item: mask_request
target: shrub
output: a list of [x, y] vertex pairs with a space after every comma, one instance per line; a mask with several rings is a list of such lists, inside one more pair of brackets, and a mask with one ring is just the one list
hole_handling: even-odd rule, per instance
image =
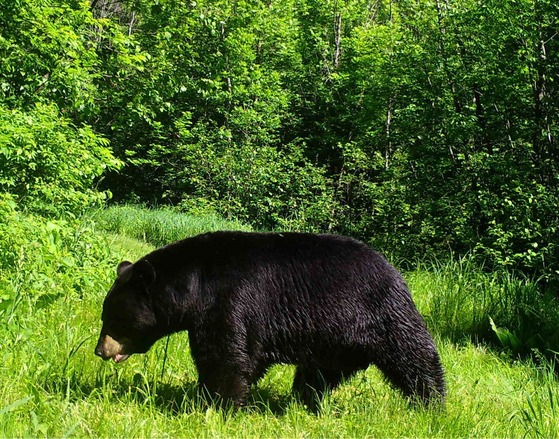
[[48, 220], [40, 216], [22, 213], [17, 210], [15, 201], [10, 195], [0, 194], [0, 315], [5, 313], [12, 316], [21, 304], [33, 305], [33, 309], [41, 308], [64, 296], [71, 296], [78, 299], [88, 293], [93, 292], [105, 287], [117, 261], [110, 249], [95, 233], [90, 224], [71, 219], [65, 220]]
[[112, 156], [107, 140], [96, 135], [89, 126], [75, 127], [67, 119], [61, 115], [56, 106], [39, 104], [29, 111], [13, 110], [0, 106], [0, 191], [10, 192], [19, 205], [38, 213], [59, 215], [68, 212], [76, 214], [92, 204], [98, 203], [107, 198], [108, 192], [97, 192], [93, 186], [94, 181], [107, 169], [117, 169], [120, 163]]

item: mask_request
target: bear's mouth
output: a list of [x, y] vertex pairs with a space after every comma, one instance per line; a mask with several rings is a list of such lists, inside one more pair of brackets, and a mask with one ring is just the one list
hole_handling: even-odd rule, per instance
[[116, 363], [120, 363], [128, 359], [131, 353], [127, 353], [128, 349], [126, 347], [129, 342], [127, 339], [125, 340], [118, 341], [109, 335], [105, 334], [100, 336], [99, 341], [95, 350], [95, 354], [99, 356], [104, 360], [114, 359], [112, 360]]
[[112, 357], [114, 362], [116, 363], [120, 363], [126, 361], [130, 356], [130, 354], [117, 354]]

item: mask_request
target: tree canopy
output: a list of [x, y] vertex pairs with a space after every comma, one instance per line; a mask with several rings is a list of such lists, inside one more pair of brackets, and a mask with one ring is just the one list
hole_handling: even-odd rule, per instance
[[406, 258], [451, 251], [475, 253], [490, 266], [501, 266], [550, 279], [559, 275], [559, 149], [558, 145], [559, 5], [555, 0], [211, 0], [180, 2], [161, 0], [0, 0], [0, 191], [10, 194], [24, 208], [54, 215], [83, 208], [111, 193], [114, 200], [173, 205], [187, 211], [209, 210], [267, 229], [294, 229], [347, 234], [361, 238]]

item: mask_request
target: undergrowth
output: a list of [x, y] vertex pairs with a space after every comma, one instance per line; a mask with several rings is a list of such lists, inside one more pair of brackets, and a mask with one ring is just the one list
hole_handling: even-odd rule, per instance
[[485, 272], [469, 256], [457, 259], [420, 263], [406, 275], [413, 289], [423, 292], [417, 298], [420, 302], [429, 327], [436, 333], [455, 342], [466, 340], [482, 341], [501, 347], [511, 354], [523, 356], [530, 355], [536, 352], [553, 360], [559, 349], [559, 302], [555, 294], [541, 290], [537, 283], [530, 279], [514, 276], [506, 272]]

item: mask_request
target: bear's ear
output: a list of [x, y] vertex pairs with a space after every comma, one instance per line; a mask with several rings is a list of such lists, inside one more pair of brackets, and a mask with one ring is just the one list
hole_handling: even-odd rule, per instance
[[132, 263], [128, 261], [124, 261], [120, 263], [119, 263], [117, 267], [117, 276], [120, 276], [126, 269], [132, 265]]
[[146, 285], [150, 285], [155, 281], [156, 277], [156, 273], [154, 268], [152, 264], [146, 259], [141, 259], [134, 264], [134, 273], [140, 276]]

